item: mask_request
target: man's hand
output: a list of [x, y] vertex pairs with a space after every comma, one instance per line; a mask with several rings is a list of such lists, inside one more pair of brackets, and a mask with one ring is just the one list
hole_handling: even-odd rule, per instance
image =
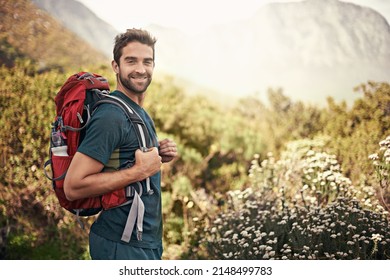
[[169, 162], [173, 160], [178, 155], [177, 152], [177, 146], [175, 142], [170, 139], [165, 139], [160, 141], [159, 142], [159, 155], [161, 156], [163, 164], [164, 163]]
[[154, 147], [145, 152], [140, 151], [142, 150], [137, 150], [135, 154], [135, 166], [140, 169], [139, 170], [143, 179], [144, 179], [153, 175], [159, 171], [161, 167], [162, 163], [162, 157], [158, 154], [158, 149]]

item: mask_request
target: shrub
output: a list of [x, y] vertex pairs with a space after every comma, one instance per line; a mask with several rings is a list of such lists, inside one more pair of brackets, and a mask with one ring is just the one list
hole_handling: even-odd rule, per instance
[[380, 147], [378, 153], [371, 154], [369, 157], [373, 162], [376, 173], [378, 180], [378, 188], [377, 188], [379, 195], [380, 200], [389, 212], [390, 204], [390, 191], [389, 187], [390, 181], [390, 135], [384, 140], [380, 141], [379, 145]]
[[317, 139], [291, 142], [287, 147], [280, 160], [276, 161], [271, 154], [260, 163], [258, 156], [253, 160], [250, 171], [251, 187], [241, 190], [229, 192], [225, 210], [209, 221], [201, 220], [197, 226], [204, 229], [192, 251], [198, 258], [223, 259], [390, 259], [390, 227], [388, 215], [375, 196], [375, 192], [372, 187], [362, 185], [354, 186], [349, 179], [343, 176], [338, 163], [334, 156], [320, 151], [327, 139]]
[[[206, 227], [201, 243], [210, 259], [390, 259], [390, 226], [385, 215], [362, 209], [357, 200], [351, 200], [340, 198], [323, 208], [312, 206], [306, 208], [297, 206], [284, 208], [280, 210], [269, 202], [264, 204], [261, 197], [250, 188], [243, 192], [231, 193], [232, 199], [229, 203], [232, 209], [218, 215], [210, 227]], [[241, 202], [241, 206], [238, 210], [233, 205], [233, 200]]]

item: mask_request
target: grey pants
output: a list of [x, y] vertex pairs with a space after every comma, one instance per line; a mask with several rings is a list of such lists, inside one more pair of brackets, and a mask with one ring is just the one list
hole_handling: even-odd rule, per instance
[[162, 248], [155, 249], [141, 248], [127, 245], [119, 242], [115, 242], [104, 238], [90, 231], [89, 237], [90, 255], [93, 260], [161, 260], [162, 252]]

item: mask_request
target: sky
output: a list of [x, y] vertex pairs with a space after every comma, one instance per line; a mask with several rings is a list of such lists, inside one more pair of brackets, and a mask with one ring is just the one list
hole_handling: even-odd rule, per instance
[[[76, 0], [83, 3], [97, 15], [105, 21], [121, 32], [129, 28], [144, 28], [151, 24], [157, 24], [166, 27], [173, 27], [185, 31], [190, 32], [205, 28], [211, 25], [224, 23], [249, 18], [262, 6], [268, 3], [275, 2], [299, 2], [304, 0], [187, 0], [83, 0]], [[384, 15], [390, 24], [390, 0], [344, 0], [344, 2], [348, 2], [372, 8]], [[328, 0], [308, 0], [311, 1], [330, 1]]]

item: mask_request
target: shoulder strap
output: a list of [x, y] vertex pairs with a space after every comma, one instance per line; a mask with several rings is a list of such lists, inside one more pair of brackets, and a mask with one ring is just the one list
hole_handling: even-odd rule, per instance
[[[133, 108], [124, 101], [118, 97], [113, 96], [111, 95], [105, 94], [99, 91], [96, 91], [97, 93], [102, 95], [107, 98], [104, 98], [95, 103], [94, 108], [93, 106], [92, 112], [101, 104], [106, 103], [113, 104], [119, 106], [125, 113], [128, 117], [129, 120], [134, 127], [136, 132], [139, 144], [140, 149], [144, 152], [148, 151], [149, 146], [152, 142], [148, 131], [146, 126], [143, 120]], [[150, 182], [150, 177], [145, 179], [146, 187], [146, 193], [150, 195], [155, 192], [151, 189]]]
[[95, 91], [100, 94], [106, 98], [100, 99], [102, 100], [97, 101], [92, 109], [92, 112], [101, 104], [107, 103], [116, 105], [120, 107], [124, 112], [134, 127], [136, 132], [139, 144], [140, 150], [147, 151], [150, 146], [152, 142], [149, 133], [145, 124], [143, 120], [133, 108], [121, 99], [117, 97], [106, 94], [102, 94], [98, 91]]

